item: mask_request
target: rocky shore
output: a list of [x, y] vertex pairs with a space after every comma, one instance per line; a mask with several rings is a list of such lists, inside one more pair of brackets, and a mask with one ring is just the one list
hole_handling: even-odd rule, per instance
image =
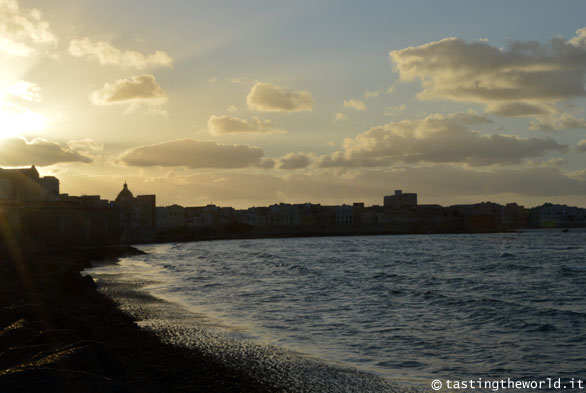
[[92, 278], [80, 276], [80, 270], [90, 265], [90, 261], [116, 258], [126, 253], [139, 252], [131, 247], [108, 247], [110, 248], [27, 255], [20, 253], [3, 253], [0, 257], [0, 393], [33, 392], [113, 393], [118, 392], [268, 392], [272, 390], [239, 371], [219, 363], [203, 353], [162, 343], [154, 334], [139, 328], [130, 317], [118, 310], [114, 302], [98, 292]]

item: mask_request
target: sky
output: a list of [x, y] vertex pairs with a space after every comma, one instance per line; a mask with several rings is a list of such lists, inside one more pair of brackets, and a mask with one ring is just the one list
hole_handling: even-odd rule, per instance
[[278, 203], [379, 204], [396, 189], [418, 193], [419, 203], [446, 205], [487, 201], [535, 206], [547, 202], [586, 207], [586, 5], [585, 1], [364, 1], [280, 1], [100, 0], [0, 0], [0, 167], [36, 166], [41, 174], [59, 177], [62, 193], [114, 199], [126, 180], [134, 194], [157, 194], [157, 205], [201, 206], [209, 203], [240, 208]]

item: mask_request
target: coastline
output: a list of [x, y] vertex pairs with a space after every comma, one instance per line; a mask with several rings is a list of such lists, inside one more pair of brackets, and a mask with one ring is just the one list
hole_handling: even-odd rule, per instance
[[294, 348], [277, 346], [252, 331], [248, 332], [240, 326], [224, 325], [221, 321], [199, 309], [194, 309], [176, 297], [156, 294], [149, 288], [158, 286], [161, 282], [156, 279], [133, 274], [126, 269], [137, 269], [136, 261], [121, 261], [120, 266], [98, 265], [83, 272], [93, 275], [101, 292], [115, 301], [119, 308], [136, 319], [139, 326], [153, 333], [164, 342], [206, 354], [210, 358], [249, 376], [271, 391], [290, 393], [314, 392], [331, 393], [343, 392], [352, 393], [370, 392], [375, 393], [418, 392], [414, 387], [393, 381], [375, 373], [338, 360], [329, 360], [304, 351], [299, 352]]
[[16, 258], [5, 255], [0, 265], [0, 392], [121, 392], [269, 392], [274, 390], [256, 381], [235, 367], [230, 367], [197, 350], [177, 347], [163, 342], [153, 333], [138, 326], [132, 318], [119, 309], [115, 302], [99, 292], [91, 276], [81, 277], [80, 270], [91, 265], [91, 261], [113, 259], [139, 251], [131, 247], [109, 247], [89, 250], [76, 250], [65, 253], [45, 255], [29, 255]]

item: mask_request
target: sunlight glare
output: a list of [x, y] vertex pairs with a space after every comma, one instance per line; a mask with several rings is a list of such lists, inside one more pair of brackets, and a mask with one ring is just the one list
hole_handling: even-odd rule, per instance
[[37, 132], [43, 130], [47, 124], [47, 119], [44, 115], [34, 112], [27, 108], [8, 102], [0, 102], [0, 139], [4, 139], [20, 135], [29, 132]]

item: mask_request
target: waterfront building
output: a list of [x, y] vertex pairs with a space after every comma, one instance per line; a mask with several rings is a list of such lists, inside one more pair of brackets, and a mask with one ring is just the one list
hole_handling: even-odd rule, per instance
[[156, 207], [156, 222], [158, 230], [174, 230], [186, 227], [187, 222], [186, 219], [186, 213], [185, 208], [179, 205], [175, 204], [170, 206], [164, 206]]
[[383, 203], [384, 201], [384, 207], [389, 208], [395, 209], [399, 209], [407, 207], [413, 207], [417, 206], [417, 193], [403, 193], [402, 190], [395, 190], [394, 195], [384, 196]]
[[44, 177], [40, 177], [36, 168], [34, 165], [29, 168], [3, 169], [0, 168], [0, 200], [25, 201], [31, 201], [54, 200], [58, 199], [59, 191], [59, 181], [56, 177], [50, 176]]
[[150, 241], [155, 238], [156, 228], [156, 195], [139, 195], [135, 197], [128, 187], [127, 183], [125, 182], [122, 189], [115, 199], [115, 204], [120, 208], [120, 225], [122, 232], [121, 241], [126, 243]]

